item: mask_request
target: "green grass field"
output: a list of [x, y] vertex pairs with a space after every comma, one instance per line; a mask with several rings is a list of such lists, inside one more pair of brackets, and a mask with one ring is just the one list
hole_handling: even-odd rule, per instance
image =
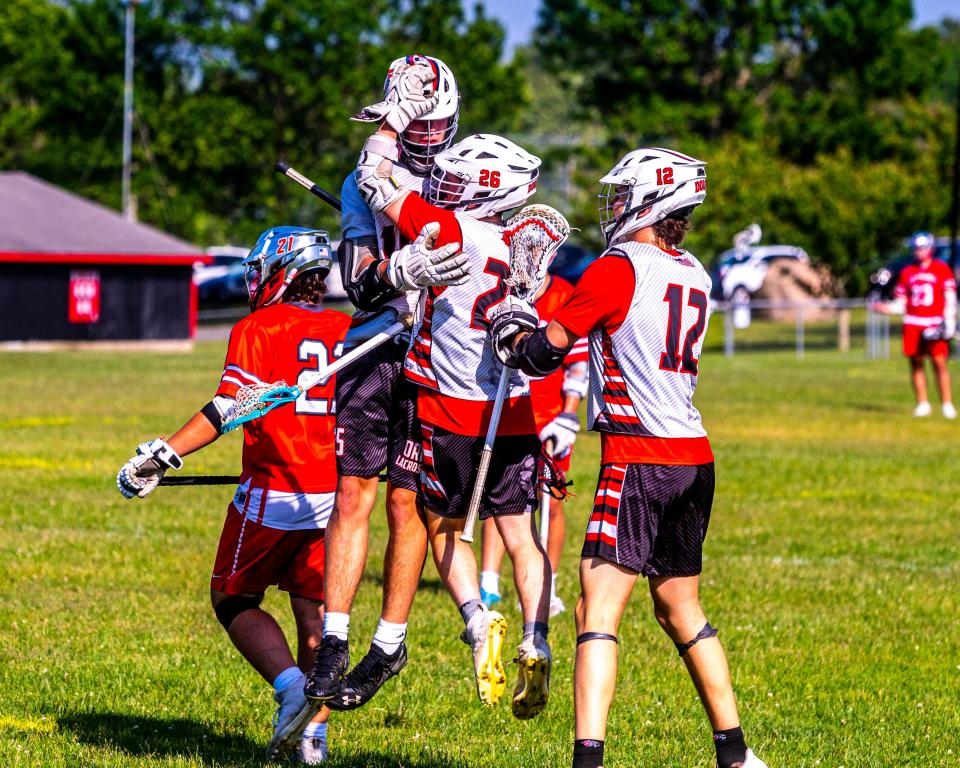
[[[957, 468], [960, 425], [938, 418], [915, 422], [903, 361], [865, 362], [862, 354], [812, 350], [799, 362], [789, 350], [722, 357], [715, 323], [697, 397], [719, 462], [717, 498], [706, 547], [703, 602], [728, 651], [748, 742], [772, 767], [960, 766], [960, 472]], [[234, 651], [208, 606], [208, 579], [229, 488], [161, 488], [145, 501], [127, 502], [115, 491], [114, 474], [141, 440], [170, 433], [213, 393], [225, 345], [207, 342], [188, 355], [110, 353], [0, 354], [0, 387], [9, 395], [0, 424], [0, 766], [259, 766], [270, 733], [271, 691]], [[512, 719], [507, 701], [491, 711], [480, 707], [473, 690], [468, 649], [458, 641], [460, 618], [429, 563], [410, 623], [410, 665], [369, 707], [331, 719], [332, 766], [380, 766], [417, 768], [567, 766], [571, 747], [573, 622], [569, 611], [553, 623], [553, 694], [546, 714], [527, 724]], [[619, 684], [607, 742], [607, 767], [714, 765], [709, 728], [675, 650], [656, 625], [641, 584], [623, 622]], [[575, 601], [577, 556], [596, 478], [597, 439], [584, 434], [577, 445], [568, 541], [559, 590], [569, 606]], [[357, 658], [368, 642], [377, 618], [385, 527], [381, 513], [375, 517], [371, 559], [354, 614], [352, 637]], [[185, 463], [189, 474], [236, 472], [241, 441], [232, 434]], [[518, 641], [519, 618], [512, 592], [504, 601], [513, 643]], [[291, 628], [283, 596], [271, 593], [266, 604]]]

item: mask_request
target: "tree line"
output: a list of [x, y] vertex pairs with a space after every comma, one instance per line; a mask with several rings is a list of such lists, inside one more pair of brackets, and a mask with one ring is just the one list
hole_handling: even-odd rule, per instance
[[[960, 74], [960, 22], [913, 29], [911, 0], [703, 0], [692, 4], [658, 0], [543, 0], [533, 41], [505, 58], [505, 30], [477, 4], [468, 10], [457, 0], [146, 0], [137, 7], [135, 163], [134, 188], [140, 219], [201, 244], [251, 242], [263, 227], [279, 222], [338, 228], [335, 212], [270, 171], [276, 158], [286, 159], [335, 192], [370, 128], [350, 121], [350, 115], [379, 97], [386, 68], [393, 58], [413, 50], [435, 55], [451, 64], [463, 93], [460, 133], [499, 131], [545, 158], [541, 200], [563, 206], [585, 246], [598, 249], [596, 180], [625, 150], [643, 144], [671, 146], [708, 161], [708, 203], [697, 214], [689, 245], [705, 262], [730, 245], [732, 234], [756, 220], [767, 240], [802, 245], [818, 263], [828, 265], [850, 294], [860, 292], [877, 260], [916, 228], [949, 231], [951, 156]], [[124, 0], [6, 0], [0, 6], [0, 168], [25, 170], [119, 209]]]

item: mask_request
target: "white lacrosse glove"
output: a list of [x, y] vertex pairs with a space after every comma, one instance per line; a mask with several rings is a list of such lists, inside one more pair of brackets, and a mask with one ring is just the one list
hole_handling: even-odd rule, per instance
[[383, 101], [365, 107], [351, 119], [362, 122], [376, 122], [385, 121], [388, 127], [398, 133], [403, 133], [412, 121], [419, 119], [437, 106], [440, 98], [433, 83], [436, 77], [432, 67], [427, 63], [421, 60], [410, 64], [402, 63], [394, 69]]
[[580, 423], [577, 414], [573, 413], [561, 412], [541, 430], [538, 436], [540, 440], [545, 446], [548, 440], [552, 441], [551, 455], [557, 459], [562, 459], [569, 455], [575, 442], [577, 434], [580, 429]]
[[506, 367], [519, 368], [519, 361], [513, 349], [514, 340], [520, 332], [533, 332], [538, 328], [539, 320], [536, 310], [530, 303], [514, 296], [508, 296], [491, 311], [489, 317], [489, 333], [494, 354]]
[[167, 469], [179, 470], [183, 464], [182, 459], [170, 445], [161, 437], [152, 441], [139, 444], [136, 455], [124, 464], [117, 476], [117, 485], [120, 492], [124, 497], [130, 499], [135, 497], [144, 498], [156, 488]]
[[957, 329], [955, 320], [946, 319], [943, 324], [944, 334], [943, 338], [947, 340], [953, 339], [956, 334]]
[[941, 323], [935, 326], [929, 326], [924, 328], [921, 333], [923, 339], [929, 341], [933, 341], [951, 338], [952, 335], [947, 335], [946, 323]]
[[417, 291], [430, 286], [460, 285], [467, 281], [470, 273], [470, 258], [462, 251], [461, 244], [456, 242], [436, 247], [436, 242], [442, 226], [437, 222], [430, 222], [424, 226], [414, 242], [393, 253], [388, 260], [386, 278], [398, 291]]

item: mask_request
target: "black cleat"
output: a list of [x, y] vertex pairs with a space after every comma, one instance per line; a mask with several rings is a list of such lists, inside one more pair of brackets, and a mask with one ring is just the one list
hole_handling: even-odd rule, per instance
[[406, 666], [408, 658], [405, 644], [401, 643], [396, 652], [388, 656], [377, 645], [371, 645], [370, 649], [364, 657], [344, 678], [337, 694], [325, 702], [330, 709], [340, 711], [356, 709], [369, 701], [388, 679], [396, 675]]
[[343, 676], [349, 666], [349, 648], [348, 641], [332, 636], [324, 637], [318, 648], [315, 663], [304, 685], [304, 694], [307, 699], [316, 702], [324, 703], [336, 695], [340, 689]]

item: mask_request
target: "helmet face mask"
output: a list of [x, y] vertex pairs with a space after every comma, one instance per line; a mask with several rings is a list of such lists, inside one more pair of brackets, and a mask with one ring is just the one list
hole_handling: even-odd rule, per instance
[[263, 232], [243, 262], [244, 276], [250, 308], [254, 310], [279, 302], [294, 279], [302, 274], [319, 273], [323, 278], [329, 273], [333, 260], [329, 238], [325, 232], [306, 228], [286, 226], [273, 228]]
[[505, 138], [489, 134], [478, 134], [466, 138], [437, 156], [431, 175], [427, 197], [432, 204], [445, 208], [465, 212], [478, 219], [505, 212], [521, 206], [533, 195], [538, 182], [540, 160]]
[[608, 245], [623, 239], [639, 230], [652, 225], [678, 211], [689, 210], [703, 203], [706, 193], [706, 180], [705, 163], [677, 152], [660, 148], [642, 148], [626, 154], [610, 172], [600, 179], [601, 184], [599, 213], [600, 227]]
[[426, 63], [432, 67], [436, 76], [434, 85], [441, 99], [435, 108], [411, 124], [399, 137], [401, 161], [416, 173], [425, 174], [431, 171], [436, 157], [452, 144], [458, 125], [460, 95], [453, 73], [447, 65], [438, 58], [415, 54], [395, 60], [390, 66], [384, 86], [385, 97], [394, 69], [401, 64]]

